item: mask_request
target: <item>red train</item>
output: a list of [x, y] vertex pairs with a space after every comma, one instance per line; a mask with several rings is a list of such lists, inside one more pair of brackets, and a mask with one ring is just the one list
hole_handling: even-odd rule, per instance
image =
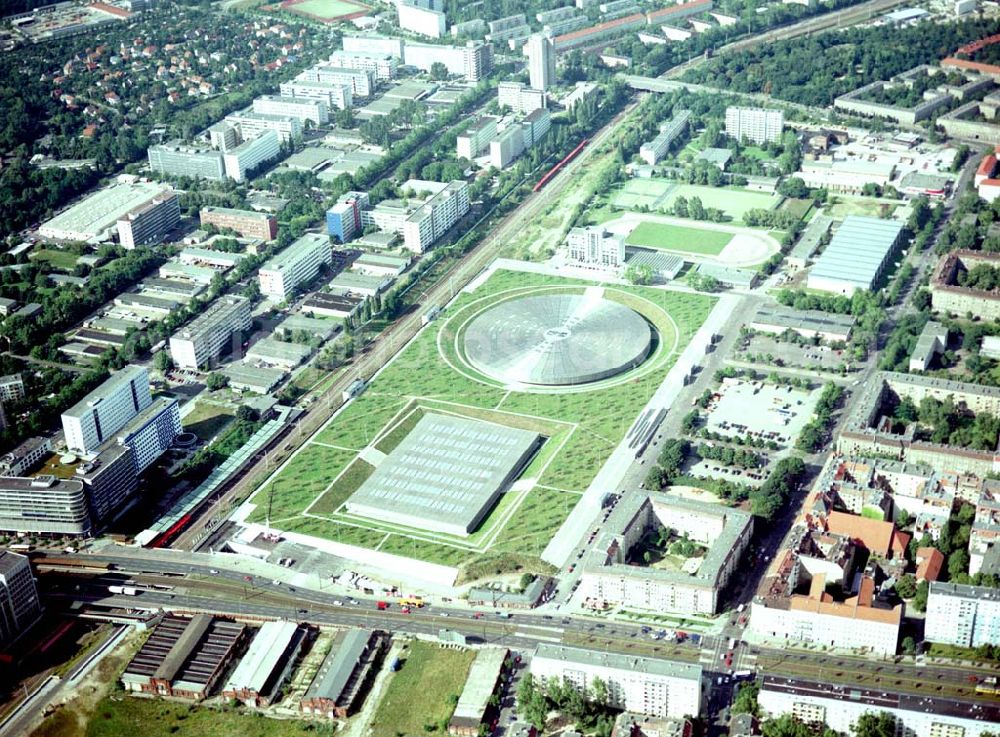
[[564, 158], [560, 161], [542, 177], [534, 187], [532, 192], [538, 192], [567, 164], [575, 158], [589, 142], [589, 139], [583, 139], [583, 141]]

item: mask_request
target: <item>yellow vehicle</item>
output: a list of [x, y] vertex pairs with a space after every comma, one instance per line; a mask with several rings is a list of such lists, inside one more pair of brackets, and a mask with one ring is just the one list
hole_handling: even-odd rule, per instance
[[424, 602], [422, 598], [410, 595], [399, 598], [399, 604], [402, 606], [407, 606], [419, 608], [424, 606]]
[[998, 687], [998, 679], [995, 677], [985, 677], [976, 686], [976, 692], [981, 694], [1000, 695], [1000, 687]]

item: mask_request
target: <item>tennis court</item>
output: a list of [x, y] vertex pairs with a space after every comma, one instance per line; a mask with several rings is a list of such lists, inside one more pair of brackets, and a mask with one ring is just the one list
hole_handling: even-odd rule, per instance
[[675, 186], [672, 182], [656, 179], [636, 179], [628, 180], [616, 194], [613, 200], [614, 207], [621, 209], [636, 209], [640, 207], [645, 207], [651, 210], [657, 209], [662, 198]]

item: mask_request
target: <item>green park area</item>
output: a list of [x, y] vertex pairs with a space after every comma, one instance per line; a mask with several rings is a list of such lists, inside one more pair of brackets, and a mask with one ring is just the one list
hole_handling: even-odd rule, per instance
[[654, 222], [643, 221], [629, 235], [626, 241], [629, 245], [694, 254], [718, 256], [733, 237], [731, 233], [705, 229], [686, 227]]
[[[590, 385], [545, 391], [512, 390], [476, 372], [465, 362], [461, 345], [465, 327], [478, 313], [508, 298], [557, 291], [581, 292], [593, 283], [537, 274], [499, 270], [471, 293], [464, 293], [370, 382], [369, 388], [333, 418], [256, 491], [250, 521], [271, 523], [273, 527], [461, 568], [464, 576], [498, 560], [519, 565], [534, 564], [557, 529], [561, 525], [714, 305], [714, 298], [632, 286], [606, 286], [603, 296], [639, 310], [656, 328], [657, 341], [647, 361], [629, 372]], [[372, 473], [368, 453], [390, 453], [427, 411], [463, 416], [536, 432], [546, 440], [520, 476], [522, 481], [504, 494], [475, 531], [465, 538], [348, 515], [343, 504]]]
[[234, 418], [235, 413], [232, 408], [214, 403], [209, 401], [201, 400], [195, 406], [182, 420], [184, 430], [196, 434], [201, 440], [206, 441], [210, 440], [221, 432]]
[[838, 220], [853, 215], [875, 217], [889, 217], [896, 208], [902, 203], [898, 201], [864, 197], [856, 197], [845, 195], [835, 195], [830, 197], [823, 209], [823, 213]]
[[373, 717], [371, 728], [371, 737], [397, 737], [401, 735], [444, 734], [475, 657], [474, 650], [444, 648], [436, 644], [420, 641], [410, 642], [401, 658], [401, 668], [391, 675], [384, 694]]
[[31, 260], [37, 262], [43, 261], [48, 263], [52, 268], [63, 271], [72, 272], [76, 266], [79, 256], [75, 253], [66, 250], [48, 249], [42, 249], [32, 253]]
[[730, 222], [741, 222], [745, 211], [752, 209], [772, 209], [781, 201], [780, 196], [738, 188], [725, 188], [679, 183], [670, 180], [654, 178], [631, 178], [615, 190], [608, 201], [610, 207], [604, 212], [600, 206], [592, 217], [594, 222], [602, 222], [613, 218], [621, 210], [671, 213], [676, 201], [682, 197], [689, 201], [693, 198], [700, 199], [704, 208], [713, 208], [723, 211]]

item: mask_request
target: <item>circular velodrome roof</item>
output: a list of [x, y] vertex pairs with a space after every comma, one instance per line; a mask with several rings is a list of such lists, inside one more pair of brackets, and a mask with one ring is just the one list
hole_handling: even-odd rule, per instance
[[599, 296], [584, 294], [553, 294], [510, 299], [486, 310], [470, 321], [464, 335], [464, 347], [467, 361], [479, 371], [502, 382], [538, 385], [573, 385], [601, 380], [635, 367], [647, 357], [651, 346], [652, 332], [648, 323], [639, 313], [623, 305]]

